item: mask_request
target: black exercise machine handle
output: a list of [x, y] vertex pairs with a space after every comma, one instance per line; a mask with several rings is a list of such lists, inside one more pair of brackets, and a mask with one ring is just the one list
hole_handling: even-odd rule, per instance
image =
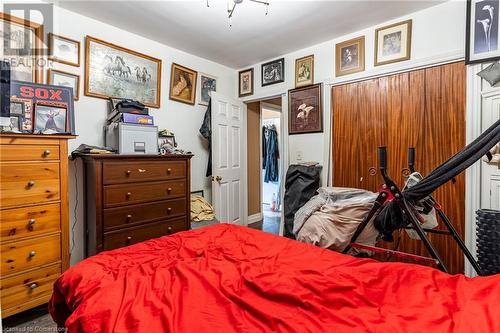
[[408, 150], [408, 167], [412, 174], [413, 173], [415, 172], [415, 148], [413, 147], [409, 147]]
[[379, 170], [384, 171], [387, 169], [387, 150], [386, 146], [379, 146], [378, 149]]

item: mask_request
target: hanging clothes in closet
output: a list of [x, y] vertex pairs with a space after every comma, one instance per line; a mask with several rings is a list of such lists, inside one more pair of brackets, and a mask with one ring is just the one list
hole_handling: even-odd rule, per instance
[[278, 136], [276, 128], [273, 124], [269, 126], [263, 126], [262, 133], [262, 139], [263, 169], [265, 170], [264, 177], [264, 182], [277, 182], [279, 179], [279, 165], [278, 161], [279, 157], [279, 153]]

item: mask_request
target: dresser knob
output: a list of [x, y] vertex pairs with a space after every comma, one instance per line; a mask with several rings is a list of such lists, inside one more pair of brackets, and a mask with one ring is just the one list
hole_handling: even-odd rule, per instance
[[27, 187], [29, 188], [33, 187], [35, 184], [36, 183], [32, 180], [30, 180], [29, 182], [28, 180]]
[[29, 257], [33, 257], [37, 254], [36, 253], [35, 251], [31, 251], [29, 254]]
[[31, 219], [28, 221], [28, 225], [31, 226], [35, 224], [36, 222], [36, 220], [35, 219]]
[[171, 168], [168, 168], [167, 171], [168, 174], [170, 174], [172, 170]]
[[43, 157], [46, 157], [50, 155], [51, 153], [51, 151], [47, 149], [48, 150], [44, 150], [43, 155]]
[[126, 197], [129, 198], [131, 197], [132, 193], [131, 192], [127, 192]]
[[131, 170], [127, 170], [126, 173], [127, 176], [131, 175], [132, 171]]
[[132, 237], [130, 236], [127, 237], [127, 242], [130, 242], [132, 239]]
[[127, 221], [131, 221], [132, 217], [132, 215], [128, 214], [126, 218], [127, 218]]
[[31, 290], [36, 289], [39, 285], [37, 283], [33, 283], [29, 285], [29, 287]]
[[170, 214], [172, 210], [172, 208], [168, 207], [167, 209], [167, 213]]
[[168, 188], [167, 191], [169, 194], [172, 190], [172, 188]]
[[167, 229], [167, 233], [170, 234], [172, 233], [172, 227], [169, 226]]

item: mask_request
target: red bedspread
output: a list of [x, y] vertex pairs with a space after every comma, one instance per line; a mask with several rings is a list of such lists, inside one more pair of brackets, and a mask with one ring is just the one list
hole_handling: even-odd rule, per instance
[[469, 279], [461, 275], [452, 276], [430, 268], [410, 264], [387, 263], [358, 259], [247, 228], [222, 224], [157, 239], [91, 257], [68, 270], [56, 282], [49, 306], [51, 314], [59, 325], [65, 325], [69, 332], [178, 332], [186, 333], [211, 332], [385, 332], [468, 332], [488, 333], [500, 331], [500, 276]]

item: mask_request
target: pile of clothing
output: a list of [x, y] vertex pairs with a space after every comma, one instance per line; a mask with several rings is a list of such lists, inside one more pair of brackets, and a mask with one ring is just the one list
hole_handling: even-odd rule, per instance
[[[314, 245], [319, 247], [341, 252], [346, 248], [358, 226], [364, 219], [372, 208], [378, 194], [360, 189], [334, 187], [322, 188], [318, 189], [318, 195], [315, 196], [296, 212], [293, 231], [297, 240]], [[370, 246], [375, 246], [379, 233], [371, 220], [356, 242], [358, 243]]]
[[193, 222], [210, 221], [215, 219], [214, 209], [202, 196], [198, 195], [193, 195], [192, 193], [191, 198], [191, 221]]

